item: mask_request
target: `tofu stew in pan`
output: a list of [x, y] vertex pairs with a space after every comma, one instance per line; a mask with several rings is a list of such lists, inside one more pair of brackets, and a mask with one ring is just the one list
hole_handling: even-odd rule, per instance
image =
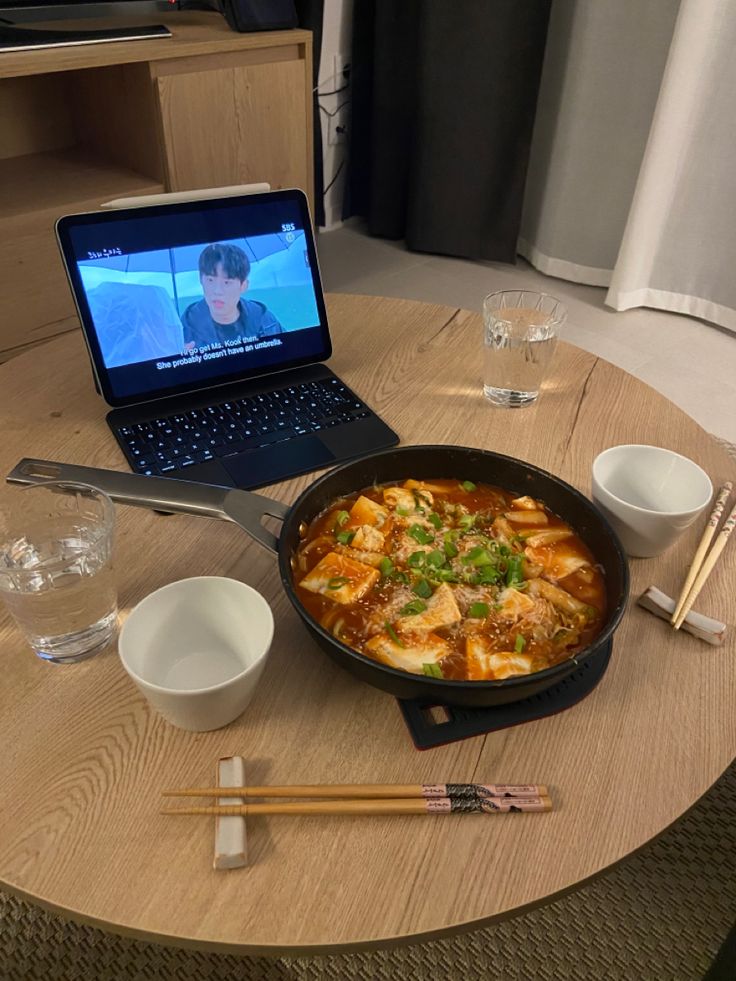
[[295, 592], [304, 609], [339, 641], [365, 656], [400, 671], [457, 681], [492, 681], [538, 672], [566, 660], [590, 644], [600, 632], [606, 620], [606, 592], [603, 569], [571, 526], [530, 495], [517, 497], [502, 488], [468, 480], [412, 479], [373, 486], [334, 501], [306, 526], [292, 561]]

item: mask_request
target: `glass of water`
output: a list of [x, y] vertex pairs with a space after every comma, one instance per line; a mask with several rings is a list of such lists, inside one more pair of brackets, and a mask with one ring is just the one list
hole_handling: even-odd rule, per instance
[[483, 374], [484, 394], [493, 404], [508, 407], [520, 407], [534, 402], [553, 356], [559, 330], [565, 322], [567, 314], [563, 305], [551, 295], [527, 290], [509, 290], [488, 294], [483, 303], [484, 335], [484, 359]]
[[117, 595], [112, 564], [114, 505], [107, 495], [90, 486], [65, 482], [49, 482], [17, 490], [16, 499], [0, 520], [0, 595], [38, 656], [54, 663], [71, 663], [85, 659], [103, 650], [114, 636], [117, 622]]

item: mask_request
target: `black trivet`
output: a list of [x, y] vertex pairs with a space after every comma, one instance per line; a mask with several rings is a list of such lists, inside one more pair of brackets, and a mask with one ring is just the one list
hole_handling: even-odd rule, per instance
[[417, 749], [426, 749], [546, 717], [568, 709], [590, 693], [604, 675], [610, 659], [612, 642], [610, 638], [599, 656], [584, 665], [553, 687], [519, 702], [486, 708], [469, 708], [449, 705], [429, 706], [416, 700], [397, 699], [412, 738]]

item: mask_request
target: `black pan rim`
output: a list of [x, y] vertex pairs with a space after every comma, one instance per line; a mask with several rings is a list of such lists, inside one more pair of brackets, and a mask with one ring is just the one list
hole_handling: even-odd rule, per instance
[[628, 604], [630, 588], [630, 571], [622, 544], [607, 519], [591, 500], [570, 484], [548, 471], [518, 458], [485, 449], [454, 444], [409, 444], [375, 452], [346, 462], [325, 473], [306, 488], [292, 505], [286, 521], [290, 522], [305, 501], [314, 495], [317, 490], [341, 472], [372, 460], [420, 451], [457, 452], [464, 454], [477, 454], [493, 460], [519, 465], [534, 475], [550, 480], [571, 495], [603, 525], [616, 551], [622, 578], [621, 596], [606, 625], [591, 644], [555, 665], [531, 674], [514, 676], [506, 679], [481, 681], [440, 679], [398, 670], [375, 660], [345, 645], [318, 623], [300, 602], [292, 583], [291, 555], [287, 555], [283, 534], [279, 540], [279, 565], [281, 582], [292, 603], [309, 628], [340, 652], [361, 665], [376, 669], [386, 676], [401, 681], [412, 681], [424, 687], [428, 697], [433, 691], [451, 701], [448, 692], [473, 690], [478, 692], [507, 691], [528, 686], [531, 681], [544, 683], [558, 680], [598, 654], [618, 627]]

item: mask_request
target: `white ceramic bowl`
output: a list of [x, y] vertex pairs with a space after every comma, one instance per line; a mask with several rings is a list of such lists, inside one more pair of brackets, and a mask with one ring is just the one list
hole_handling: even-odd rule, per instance
[[675, 452], [661, 447], [628, 443], [610, 448], [597, 456], [593, 464], [592, 499], [604, 513], [617, 532], [628, 555], [635, 557], [652, 557], [663, 553], [703, 511], [712, 498], [713, 488], [708, 475], [694, 462]]
[[168, 721], [179, 728], [195, 731], [206, 731], [223, 727], [240, 715], [251, 699], [264, 667], [272, 639], [274, 626], [271, 609], [260, 593], [244, 583], [223, 577], [198, 577], [172, 583], [148, 595], [128, 615], [119, 636], [119, 653], [124, 668], [152, 706]]

